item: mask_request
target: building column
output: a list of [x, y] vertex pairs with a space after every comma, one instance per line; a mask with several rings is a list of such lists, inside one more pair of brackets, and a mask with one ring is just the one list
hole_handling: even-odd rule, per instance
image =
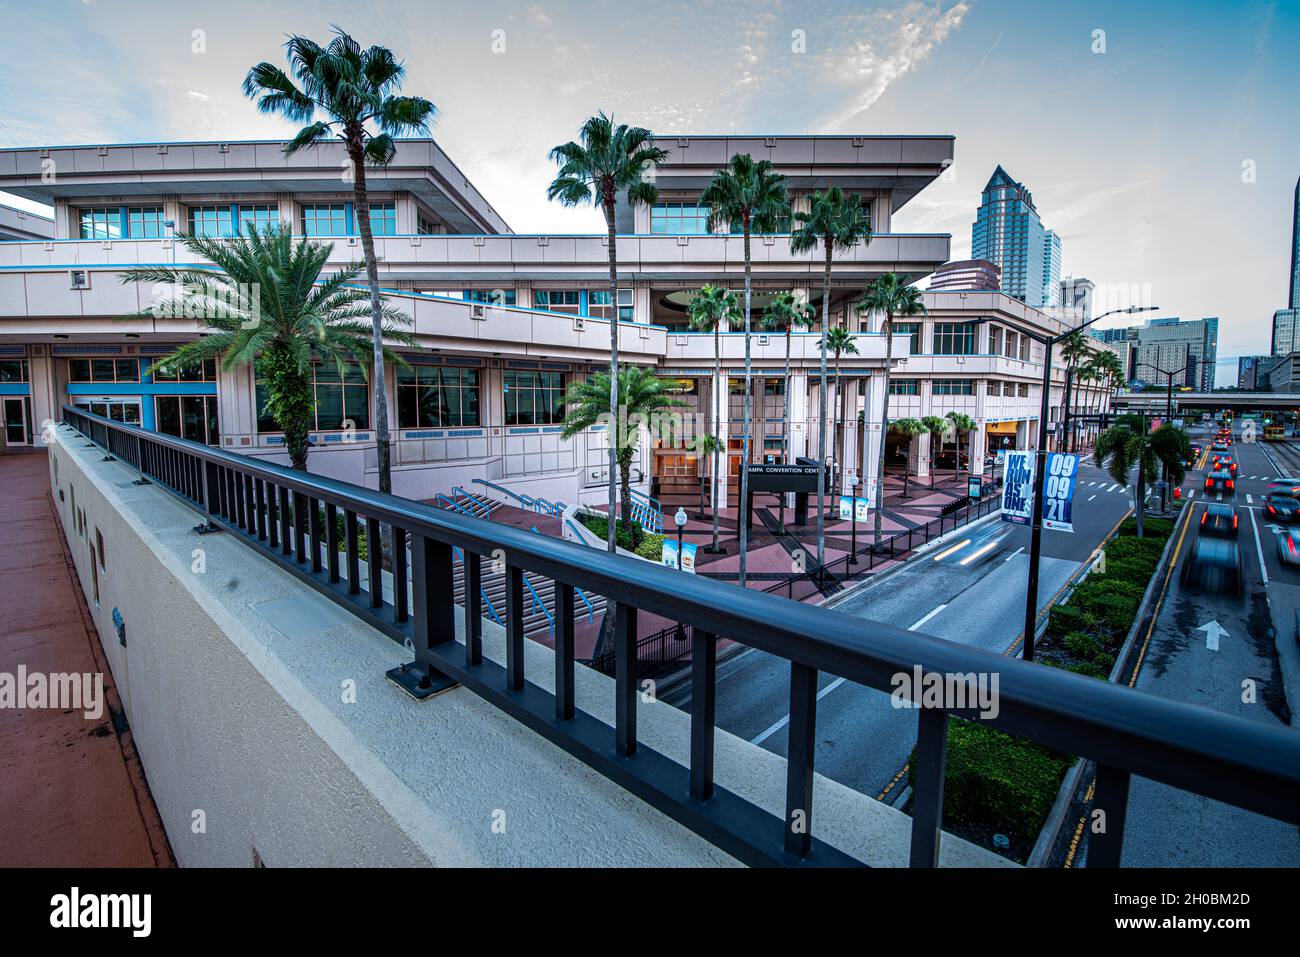
[[708, 426], [711, 430], [716, 420], [719, 434], [715, 436], [720, 446], [720, 451], [716, 457], [716, 466], [718, 470], [716, 486], [718, 498], [716, 506], [720, 508], [728, 507], [728, 475], [730, 451], [728, 447], [730, 407], [728, 384], [728, 370], [724, 366], [719, 377], [711, 374], [709, 378], [710, 398], [710, 420]]
[[972, 471], [976, 465], [980, 465], [982, 475], [983, 462], [986, 452], [987, 442], [986, 427], [983, 422], [979, 422], [976, 429], [968, 434], [970, 461]]
[[859, 440], [863, 445], [863, 460], [867, 465], [867, 474], [862, 476], [863, 481], [861, 494], [869, 500], [871, 507], [877, 507], [880, 498], [877, 486], [878, 474], [876, 467], [880, 457], [885, 433], [882, 423], [884, 412], [884, 374], [872, 374], [865, 380], [864, 399], [864, 434]]

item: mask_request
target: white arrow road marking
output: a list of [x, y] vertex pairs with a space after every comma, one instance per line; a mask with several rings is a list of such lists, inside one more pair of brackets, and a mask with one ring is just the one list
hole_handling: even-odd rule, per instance
[[1251, 495], [1247, 494], [1246, 496], [1247, 504], [1253, 504], [1253, 499]]
[[1210, 650], [1219, 650], [1219, 637], [1231, 637], [1219, 624], [1216, 619], [1197, 627], [1195, 630], [1204, 630], [1206, 633], [1206, 647]]
[[1267, 570], [1263, 556], [1258, 527], [1253, 509], [1250, 514], [1254, 535], [1263, 584], [1267, 587], [1268, 581], [1268, 575]]

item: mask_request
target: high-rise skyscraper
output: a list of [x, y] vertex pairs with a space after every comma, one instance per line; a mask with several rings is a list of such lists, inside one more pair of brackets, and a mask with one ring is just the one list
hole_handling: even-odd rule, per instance
[[999, 165], [982, 192], [982, 199], [972, 231], [972, 258], [991, 261], [1001, 268], [1001, 288], [1004, 293], [1038, 309], [1049, 305], [1054, 293], [1048, 287], [1050, 269], [1049, 248], [1055, 251], [1055, 279], [1059, 279], [1060, 261], [1060, 239], [1049, 240], [1029, 191], [1015, 180]]
[[1060, 305], [1059, 291], [1061, 263], [1061, 240], [1059, 234], [1051, 229], [1045, 229], [1044, 236], [1044, 288], [1042, 306], [1049, 307]]
[[1293, 222], [1288, 299], [1288, 307], [1276, 311], [1273, 315], [1271, 352], [1272, 356], [1284, 356], [1300, 350], [1300, 180], [1298, 178], [1293, 205]]
[[1288, 305], [1291, 310], [1300, 309], [1300, 179], [1298, 177], [1293, 205], [1293, 229], [1291, 245], [1291, 265], [1289, 295]]

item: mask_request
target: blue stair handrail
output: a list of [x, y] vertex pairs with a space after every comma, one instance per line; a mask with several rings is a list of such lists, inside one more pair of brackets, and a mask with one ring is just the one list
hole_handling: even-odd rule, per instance
[[[588, 619], [589, 623], [594, 623], [594, 607], [581, 588], [575, 586], [574, 590], [576, 594], [588, 608]], [[573, 528], [576, 534], [577, 529], [574, 525], [572, 519], [567, 519], [568, 524]], [[534, 533], [541, 534], [535, 525], [530, 530]], [[553, 621], [552, 619], [552, 636], [553, 634]], [[558, 589], [556, 593], [558, 603]], [[581, 541], [581, 535], [578, 540]]]
[[469, 517], [477, 517], [474, 513], [466, 509], [459, 503], [442, 493], [435, 493], [435, 502], [439, 505], [456, 511]]
[[534, 607], [539, 608], [545, 615], [548, 620], [552, 639], [554, 639], [555, 627], [555, 621], [553, 615], [541, 600], [534, 587], [528, 579], [527, 575], [522, 575], [522, 580], [527, 587], [531, 595]]
[[[484, 589], [480, 586], [480, 595], [487, 608], [489, 616], [497, 625], [503, 625]], [[464, 564], [464, 558], [462, 550], [458, 546], [453, 546], [453, 551], [455, 558]]]

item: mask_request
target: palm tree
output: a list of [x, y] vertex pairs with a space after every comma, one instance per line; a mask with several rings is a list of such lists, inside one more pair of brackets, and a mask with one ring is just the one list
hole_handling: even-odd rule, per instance
[[[977, 428], [977, 422], [967, 414], [950, 410], [945, 417], [951, 423], [955, 434], [956, 446], [956, 457], [954, 467], [954, 481], [956, 481], [960, 468], [960, 458], [962, 439], [963, 435], [972, 431]], [[968, 474], [973, 471], [973, 461], [968, 461]]]
[[712, 233], [722, 224], [733, 230], [739, 225], [743, 239], [744, 279], [744, 378], [742, 460], [740, 480], [740, 522], [739, 583], [744, 586], [746, 578], [746, 557], [748, 538], [748, 467], [751, 457], [752, 416], [751, 339], [752, 268], [751, 251], [751, 229], [766, 233], [775, 232], [781, 219], [789, 217], [790, 209], [786, 196], [784, 176], [775, 172], [769, 160], [755, 161], [749, 154], [735, 154], [727, 167], [716, 171], [700, 198], [700, 204], [709, 208], [707, 228]]
[[[360, 267], [343, 268], [322, 280], [321, 275], [333, 246], [309, 241], [294, 242], [289, 227], [270, 226], [261, 231], [250, 224], [240, 236], [224, 239], [183, 235], [180, 240], [192, 252], [215, 265], [215, 270], [197, 266], [150, 266], [123, 271], [122, 283], [166, 284], [177, 291], [144, 312], [122, 317], [128, 319], [201, 313], [204, 337], [179, 346], [158, 362], [170, 368], [192, 367], [215, 358], [226, 371], [250, 364], [267, 389], [266, 411], [283, 433], [292, 468], [306, 471], [315, 404], [311, 382], [313, 361], [334, 362], [341, 372], [346, 364], [358, 363], [364, 372], [372, 359], [369, 293], [355, 284]], [[399, 326], [411, 324], [408, 316], [391, 306], [381, 305], [384, 337], [408, 345], [414, 339]], [[379, 359], [406, 365], [398, 356], [385, 349]], [[254, 302], [246, 292], [257, 290]]]
[[[1080, 330], [1075, 330], [1064, 337], [1060, 343], [1061, 355], [1065, 362], [1066, 370], [1066, 378], [1063, 399], [1063, 420], [1070, 418], [1073, 404], [1073, 394], [1076, 388], [1075, 379], [1082, 365], [1092, 353], [1086, 334]], [[1060, 449], [1073, 452], [1073, 422], [1069, 435], [1062, 433]]]
[[[884, 313], [882, 331], [886, 339], [886, 357], [884, 367], [884, 394], [882, 402], [882, 430], [877, 465], [877, 488], [878, 500], [874, 521], [874, 541], [879, 543], [882, 535], [882, 517], [886, 444], [885, 434], [889, 421], [888, 417], [892, 355], [893, 319], [895, 315], [909, 317], [924, 315], [926, 310], [921, 292], [909, 284], [910, 277], [901, 277], [890, 271], [872, 283], [856, 306], [859, 313]], [[866, 433], [864, 418], [863, 439], [863, 467], [865, 471]]]
[[[717, 454], [721, 448], [720, 440], [714, 435], [706, 433], [701, 433], [694, 436], [689, 446], [690, 451], [695, 455], [698, 461], [708, 461], [715, 464]], [[711, 485], [711, 506], [714, 510], [713, 537], [711, 551], [715, 553], [719, 551], [717, 542], [718, 534], [718, 527], [716, 519], [716, 506], [712, 504], [716, 499], [716, 472], [710, 465]], [[703, 515], [703, 483], [700, 482], [700, 514]]]
[[[599, 372], [582, 381], [573, 383], [565, 394], [565, 417], [561, 434], [567, 440], [609, 417], [610, 444], [615, 450], [622, 505], [618, 517], [627, 527], [631, 524], [631, 501], [630, 478], [631, 465], [640, 439], [639, 421], [650, 422], [656, 415], [670, 408], [680, 407], [685, 404], [668, 393], [668, 381], [660, 378], [648, 367], [626, 366], [619, 371], [617, 385], [612, 389], [609, 372]], [[616, 524], [611, 513], [611, 525]]]
[[[334, 37], [325, 48], [304, 36], [292, 35], [286, 43], [287, 57], [293, 78], [270, 62], [260, 62], [249, 71], [242, 86], [245, 95], [256, 100], [259, 112], [282, 115], [294, 123], [306, 123], [284, 149], [286, 155], [327, 140], [333, 135], [342, 141], [348, 158], [369, 293], [379, 490], [391, 493], [390, 431], [383, 354], [384, 323], [367, 188], [366, 165], [388, 166], [398, 151], [394, 138], [418, 132], [427, 134], [436, 108], [424, 98], [397, 95], [406, 69], [386, 47], [372, 46], [364, 50], [344, 31], [334, 26]], [[318, 111], [328, 119], [312, 121]]]
[[1128, 488], [1131, 474], [1136, 467], [1137, 474], [1134, 501], [1138, 537], [1144, 537], [1144, 504], [1146, 483], [1155, 481], [1161, 465], [1165, 467], [1170, 480], [1176, 487], [1186, 479], [1184, 463], [1190, 454], [1190, 443], [1184, 431], [1168, 424], [1152, 432], [1146, 430], [1139, 421], [1128, 420], [1110, 427], [1099, 436], [1094, 452], [1094, 460], [1097, 465], [1105, 465], [1112, 479]]
[[[610, 322], [610, 367], [607, 382], [611, 390], [609, 401], [612, 406], [618, 401], [614, 391], [620, 378], [618, 358], [618, 329], [619, 323], [617, 237], [615, 215], [617, 195], [623, 191], [629, 205], [654, 202], [658, 190], [645, 177], [667, 157], [666, 151], [653, 145], [653, 135], [648, 129], [617, 124], [602, 112], [586, 121], [579, 133], [580, 142], [571, 141], [553, 148], [548, 156], [560, 165], [556, 177], [548, 187], [548, 200], [557, 200], [567, 207], [590, 203], [604, 212], [607, 228], [611, 317]], [[612, 442], [609, 451], [609, 514], [613, 515], [616, 508], [616, 450]], [[610, 522], [607, 550], [615, 551], [614, 523]]]
[[839, 399], [839, 438], [837, 452], [837, 465], [843, 475], [844, 446], [847, 429], [845, 401], [846, 395], [841, 375], [841, 358], [843, 354], [859, 354], [854, 336], [845, 326], [840, 325], [830, 329], [823, 347], [834, 355], [836, 391]]
[[718, 553], [718, 515], [717, 506], [719, 466], [719, 457], [722, 447], [719, 439], [721, 410], [729, 401], [728, 381], [722, 378], [720, 355], [720, 333], [724, 324], [732, 329], [739, 320], [735, 294], [721, 287], [706, 284], [693, 296], [688, 305], [691, 328], [702, 333], [713, 332], [715, 357], [713, 383], [710, 390], [710, 396], [713, 407], [713, 420], [710, 450], [712, 454], [711, 477], [711, 505], [713, 529], [712, 552]]
[[[902, 418], [889, 423], [888, 430], [908, 437], [908, 447], [910, 452], [910, 444], [914, 437], [927, 433], [927, 427], [922, 421], [915, 418]], [[905, 463], [905, 475], [904, 488], [902, 498], [909, 498], [909, 491], [910, 469]], [[883, 505], [883, 479], [880, 484], [881, 492], [881, 499]]]
[[[858, 194], [845, 195], [840, 187], [834, 186], [824, 192], [816, 191], [810, 196], [809, 210], [794, 213], [797, 224], [791, 236], [791, 250], [795, 253], [809, 252], [818, 248], [823, 249], [824, 259], [821, 312], [822, 346], [820, 352], [818, 461], [824, 475], [827, 413], [827, 361], [826, 340], [829, 330], [829, 313], [833, 255], [835, 250], [846, 251], [859, 241], [869, 243], [871, 238], [870, 225]], [[825, 564], [825, 530], [824, 479], [819, 479], [817, 501], [817, 559], [819, 566]]]
[[943, 437], [949, 430], [950, 424], [947, 419], [934, 415], [925, 416], [920, 420], [930, 438], [931, 478], [930, 485], [933, 490], [937, 469], [937, 461]]

